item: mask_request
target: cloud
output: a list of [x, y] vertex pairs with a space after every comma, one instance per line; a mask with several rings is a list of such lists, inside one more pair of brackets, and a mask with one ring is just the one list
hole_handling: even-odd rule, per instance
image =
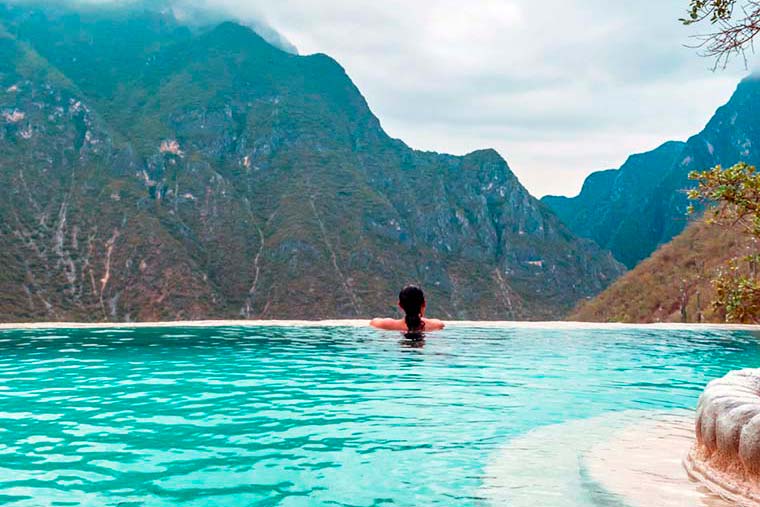
[[699, 131], [719, 105], [726, 101], [745, 71], [739, 64], [715, 74], [709, 70], [712, 62], [699, 58], [694, 50], [684, 46], [693, 32], [678, 23], [687, 2], [678, 0], [662, 2], [611, 2], [600, 0], [474, 0], [470, 2], [432, 0], [371, 2], [366, 0], [338, 1], [281, 0], [277, 2], [219, 0], [241, 16], [260, 15], [297, 45], [302, 53], [325, 52], [336, 58], [348, 70], [389, 133], [418, 148], [459, 153], [492, 146], [506, 157], [515, 173], [534, 195], [576, 193], [590, 171], [620, 166], [628, 155], [651, 149], [669, 139], [683, 139]]
[[[698, 57], [695, 50], [684, 46], [694, 31], [679, 24], [688, 0], [613, 2], [606, 0], [435, 0], [349, 0], [170, 0], [172, 6], [186, 10], [189, 21], [202, 12], [241, 20], [284, 46], [290, 41], [304, 54], [325, 52], [339, 61], [356, 83], [388, 132], [416, 148], [461, 154], [483, 147], [495, 147], [508, 161], [513, 170], [534, 195], [577, 193], [585, 176], [594, 170], [620, 166], [629, 154], [652, 149], [666, 140], [684, 139], [700, 130], [718, 106], [726, 101], [745, 72], [739, 61], [725, 71], [710, 72], [711, 62]], [[85, 0], [102, 4], [109, 0]], [[138, 0], [156, 6], [156, 1]]]

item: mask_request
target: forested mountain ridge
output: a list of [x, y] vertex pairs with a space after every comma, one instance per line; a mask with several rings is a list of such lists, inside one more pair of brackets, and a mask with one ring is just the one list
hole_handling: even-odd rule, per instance
[[416, 151], [389, 137], [341, 66], [325, 55], [297, 56], [270, 45], [250, 29], [230, 22], [206, 29], [184, 27], [167, 13], [133, 12], [101, 14], [0, 5], [0, 320], [159, 320], [214, 318], [299, 318], [362, 317], [394, 310], [394, 293], [408, 280], [424, 284], [433, 311], [447, 318], [500, 319], [559, 318], [579, 300], [599, 292], [622, 272], [622, 266], [593, 242], [576, 238], [548, 208], [529, 195], [497, 152], [488, 149], [461, 156]]
[[725, 322], [725, 316], [716, 311], [712, 304], [716, 295], [713, 280], [721, 270], [726, 270], [728, 261], [735, 257], [754, 252], [758, 246], [754, 240], [740, 229], [708, 224], [702, 218], [690, 224], [684, 231], [667, 244], [663, 245], [651, 256], [620, 278], [606, 290], [592, 300], [582, 303], [567, 319], [583, 321], [645, 323], [658, 322]]

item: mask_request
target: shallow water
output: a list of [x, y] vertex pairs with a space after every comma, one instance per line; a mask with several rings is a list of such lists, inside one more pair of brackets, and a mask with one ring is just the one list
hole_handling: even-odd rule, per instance
[[[398, 334], [353, 327], [211, 327], [203, 328], [36, 330], [0, 331], [0, 503], [21, 506], [67, 505], [306, 506], [452, 505], [483, 506], [492, 504], [486, 474], [493, 459], [501, 459], [509, 442], [537, 428], [632, 409], [659, 412], [693, 408], [704, 383], [733, 369], [758, 365], [760, 342], [748, 331], [653, 329], [454, 328], [429, 337], [424, 344], [401, 340]], [[595, 505], [594, 495], [579, 496], [577, 506]], [[549, 452], [542, 473], [554, 473]], [[592, 428], [584, 438], [596, 439]]]

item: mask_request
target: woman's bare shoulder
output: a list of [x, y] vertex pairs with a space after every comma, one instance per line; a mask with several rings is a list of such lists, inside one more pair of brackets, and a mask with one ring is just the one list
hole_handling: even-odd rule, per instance
[[445, 323], [438, 319], [434, 319], [424, 318], [425, 325], [425, 329], [432, 331], [437, 330], [441, 330], [445, 328]]

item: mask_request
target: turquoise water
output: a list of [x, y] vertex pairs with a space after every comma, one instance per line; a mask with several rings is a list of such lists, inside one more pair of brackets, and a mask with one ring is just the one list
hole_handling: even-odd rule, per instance
[[488, 461], [511, 440], [534, 428], [628, 409], [655, 410], [693, 409], [704, 383], [732, 369], [759, 365], [760, 347], [757, 337], [745, 331], [622, 329], [453, 328], [429, 337], [422, 347], [393, 333], [350, 327], [188, 328], [18, 331], [0, 332], [0, 503], [17, 506], [71, 505], [182, 506], [480, 506], [490, 504], [482, 486]]

